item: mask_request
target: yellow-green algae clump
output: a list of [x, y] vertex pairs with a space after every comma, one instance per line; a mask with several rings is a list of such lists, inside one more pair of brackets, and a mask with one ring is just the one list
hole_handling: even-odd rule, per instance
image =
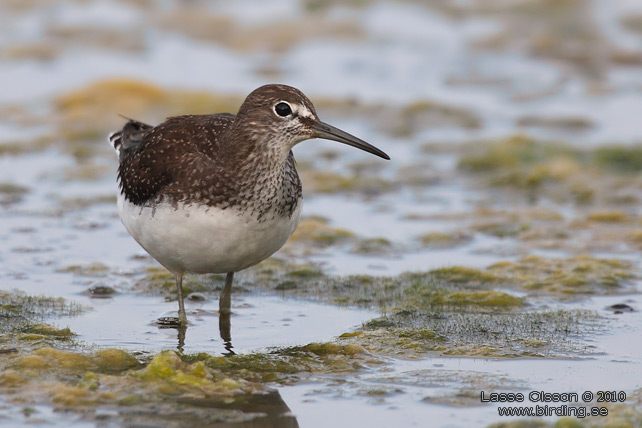
[[209, 394], [224, 393], [228, 394], [239, 393], [243, 391], [244, 383], [224, 376], [208, 368], [201, 360], [190, 364], [183, 361], [175, 351], [165, 351], [153, 358], [145, 368], [133, 374], [144, 382], [155, 384], [159, 392], [170, 394], [178, 394], [182, 392], [197, 390]]
[[526, 303], [525, 297], [517, 295], [509, 290], [570, 295], [613, 294], [628, 292], [636, 274], [633, 264], [623, 260], [601, 258], [585, 255], [563, 258], [551, 258], [531, 256], [514, 261], [500, 261], [484, 269], [461, 266], [450, 266], [422, 272], [408, 272], [394, 276], [353, 275], [341, 277], [328, 276], [316, 265], [290, 265], [277, 259], [272, 259], [238, 276], [238, 284], [253, 287], [275, 288], [290, 295], [320, 299], [340, 304], [373, 307], [385, 310], [389, 308], [429, 310], [466, 307], [467, 310], [485, 310], [492, 308], [509, 310], [523, 307]]
[[609, 202], [613, 197], [613, 190], [625, 190], [634, 195], [640, 183], [635, 174], [641, 170], [642, 146], [607, 146], [595, 149], [578, 149], [564, 142], [539, 140], [525, 135], [516, 135], [500, 139], [484, 142], [476, 142], [467, 147], [459, 162], [459, 168], [472, 174], [481, 175], [489, 185], [518, 190], [530, 198], [543, 195], [560, 202], [571, 200], [580, 205], [592, 204], [600, 201]]
[[0, 290], [0, 312], [7, 318], [12, 316], [26, 318], [30, 319], [35, 318], [41, 319], [51, 315], [55, 316], [76, 315], [84, 309], [80, 306], [66, 301], [65, 299], [46, 296], [35, 296], [17, 291], [10, 292]]
[[534, 256], [530, 256], [514, 262], [506, 261], [495, 263], [488, 268], [489, 273], [502, 277], [505, 284], [526, 290], [536, 290], [556, 293], [573, 294], [608, 294], [626, 291], [624, 287], [634, 276], [633, 267], [630, 262], [616, 259], [605, 259], [584, 255], [567, 258], [546, 258]]
[[103, 373], [118, 372], [132, 368], [138, 367], [140, 364], [137, 359], [125, 351], [114, 349], [106, 349], [98, 351], [92, 354], [87, 354], [61, 350], [50, 347], [45, 347], [36, 350], [27, 355], [21, 356], [14, 361], [13, 366], [25, 369], [53, 369], [66, 372], [70, 374], [87, 371], [94, 371]]
[[[168, 298], [176, 298], [176, 281], [174, 275], [162, 266], [152, 266], [144, 269], [145, 276], [137, 281], [134, 286], [135, 291], [155, 295], [162, 295]], [[217, 284], [221, 284], [224, 280], [224, 276], [218, 275], [185, 275], [183, 279], [183, 292], [187, 295], [193, 292], [205, 292], [212, 291]]]
[[67, 327], [63, 328], [59, 328], [43, 323], [38, 323], [36, 324], [31, 324], [25, 328], [20, 336], [19, 336], [21, 340], [36, 340], [52, 338], [64, 340], [74, 337], [76, 335]]
[[300, 164], [299, 172], [305, 189], [307, 193], [319, 193], [323, 194], [334, 193], [358, 193], [370, 196], [388, 192], [396, 188], [396, 184], [377, 175], [352, 174], [347, 175], [315, 169], [311, 166], [307, 166]]
[[124, 119], [117, 116], [114, 112], [138, 119], [144, 119], [151, 115], [161, 120], [167, 116], [179, 114], [199, 114], [219, 112], [234, 112], [242, 100], [238, 97], [217, 95], [213, 93], [177, 90], [168, 90], [139, 80], [114, 78], [101, 80], [58, 97], [55, 101], [55, 108], [60, 116], [60, 131], [66, 141], [82, 140], [94, 140], [103, 137], [105, 133], [124, 123]]
[[211, 400], [213, 408], [222, 403], [223, 407], [238, 400], [247, 400], [252, 394], [264, 392], [269, 382], [291, 382], [308, 373], [334, 373], [358, 370], [365, 360], [365, 350], [358, 344], [313, 343], [303, 346], [274, 349], [264, 353], [218, 357], [205, 354], [181, 355], [174, 351], [164, 351], [143, 362], [126, 351], [115, 349], [105, 349], [90, 353], [75, 352], [46, 347], [30, 352], [0, 355], [0, 392], [8, 399], [28, 403], [44, 399], [61, 406], [70, 407], [95, 405], [110, 406], [137, 406], [142, 409], [162, 403], [184, 410], [192, 401]]
[[109, 267], [101, 263], [97, 262], [84, 265], [72, 265], [57, 269], [57, 272], [64, 273], [72, 273], [76, 275], [83, 276], [91, 276], [102, 277], [107, 275], [109, 271]]
[[461, 266], [452, 266], [432, 270], [428, 273], [436, 280], [450, 283], [465, 284], [469, 285], [488, 284], [498, 283], [500, 279], [498, 276], [480, 269]]
[[430, 312], [415, 310], [403, 310], [369, 321], [359, 331], [342, 335], [339, 340], [343, 343], [357, 343], [372, 353], [414, 358], [428, 352], [437, 353], [441, 355], [498, 357], [503, 358], [523, 358], [559, 356], [570, 357], [589, 355], [595, 351], [583, 342], [583, 335], [600, 328], [599, 317], [592, 311], [565, 310], [536, 312], [485, 312], [450, 311]]
[[472, 240], [472, 235], [459, 231], [449, 233], [437, 232], [431, 232], [423, 234], [418, 237], [419, 242], [425, 247], [430, 248], [451, 248], [459, 246], [469, 242]]
[[[265, 353], [259, 353], [226, 357], [209, 357], [205, 362], [208, 366], [218, 369], [227, 374], [250, 381], [274, 381], [284, 383], [288, 382], [304, 373], [330, 373], [352, 371], [360, 369], [365, 361], [364, 348], [357, 344], [340, 344], [328, 342], [324, 343], [311, 343], [307, 345], [275, 349]], [[374, 356], [367, 359], [373, 360]]]
[[313, 216], [302, 219], [290, 240], [294, 243], [302, 243], [309, 244], [320, 247], [326, 247], [340, 243], [344, 243], [349, 242], [355, 239], [355, 235], [351, 232], [347, 230], [330, 226], [328, 220], [322, 217]]
[[130, 403], [131, 394], [137, 394], [146, 399], [138, 400], [152, 402], [163, 396], [198, 395], [203, 397], [216, 395], [227, 396], [246, 393], [261, 387], [255, 385], [251, 386], [242, 379], [234, 379], [208, 366], [202, 361], [186, 362], [174, 351], [161, 352], [145, 364], [127, 352], [116, 349], [103, 349], [90, 354], [61, 350], [49, 347], [44, 347], [27, 354], [9, 357], [3, 363], [4, 368], [0, 374], [0, 388], [20, 387], [20, 390], [14, 391], [17, 395], [45, 393], [55, 403], [67, 406], [80, 406], [95, 403], [107, 404]]

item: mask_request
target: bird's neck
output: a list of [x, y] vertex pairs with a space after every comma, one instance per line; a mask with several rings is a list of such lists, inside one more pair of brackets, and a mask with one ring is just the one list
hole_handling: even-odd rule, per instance
[[276, 215], [283, 216], [291, 216], [300, 202], [301, 194], [301, 184], [295, 166], [294, 156], [291, 151], [283, 152], [270, 136], [262, 135], [269, 140], [255, 138], [259, 135], [254, 135], [238, 146], [234, 152], [236, 176], [237, 197], [250, 205], [259, 218], [268, 218]]

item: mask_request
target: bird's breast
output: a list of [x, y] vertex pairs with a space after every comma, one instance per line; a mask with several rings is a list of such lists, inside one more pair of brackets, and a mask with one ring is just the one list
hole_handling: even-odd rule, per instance
[[152, 205], [136, 205], [129, 201], [121, 194], [118, 199], [118, 207], [121, 220], [132, 237], [151, 255], [169, 270], [175, 273], [191, 272], [196, 273], [220, 273], [235, 272], [256, 264], [265, 259], [281, 248], [295, 229], [299, 221], [302, 201], [297, 201], [295, 209], [287, 215], [276, 211], [262, 213], [261, 218], [249, 210], [234, 206], [223, 208], [191, 203], [172, 203], [162, 202]]

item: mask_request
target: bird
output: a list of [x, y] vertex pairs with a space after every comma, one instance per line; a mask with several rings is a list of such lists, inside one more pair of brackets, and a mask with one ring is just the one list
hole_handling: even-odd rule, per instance
[[178, 325], [185, 328], [188, 324], [183, 298], [182, 282], [184, 274], [223, 273], [227, 277], [219, 299], [220, 313], [230, 313], [232, 283], [235, 273], [254, 265], [269, 257], [283, 246], [299, 224], [302, 202], [302, 187], [291, 148], [303, 141], [316, 138], [341, 142], [388, 160], [389, 156], [378, 148], [350, 134], [320, 120], [312, 103], [300, 90], [284, 84], [267, 84], [256, 89], [247, 96], [236, 114], [225, 113], [173, 116], [155, 127], [127, 117], [123, 128], [109, 135], [109, 140], [118, 156], [118, 213], [125, 228], [144, 250], [175, 276], [178, 301]]

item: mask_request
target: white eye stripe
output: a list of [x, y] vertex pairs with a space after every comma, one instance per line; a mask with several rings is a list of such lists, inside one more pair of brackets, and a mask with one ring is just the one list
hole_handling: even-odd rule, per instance
[[297, 109], [296, 111], [297, 113], [300, 117], [313, 118], [314, 116], [312, 113], [306, 106], [302, 105], [296, 105]]

